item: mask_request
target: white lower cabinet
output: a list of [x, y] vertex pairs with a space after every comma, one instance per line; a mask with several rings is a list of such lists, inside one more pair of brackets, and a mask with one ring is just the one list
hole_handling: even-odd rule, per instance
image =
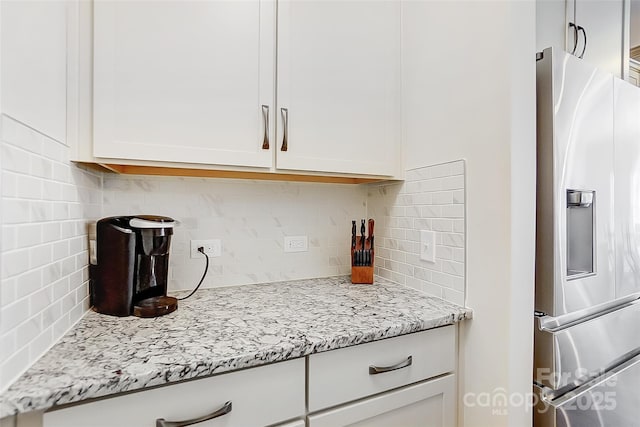
[[[302, 358], [202, 379], [78, 405], [45, 413], [43, 427], [171, 427], [191, 425], [185, 421], [203, 418], [219, 410], [220, 415], [215, 418], [197, 423], [197, 427], [230, 427], [263, 426], [305, 416], [305, 360]], [[168, 422], [182, 422], [174, 425]]]
[[180, 427], [190, 425], [201, 427], [267, 426], [278, 427], [391, 426], [456, 427], [456, 325], [438, 328], [316, 354], [301, 358], [117, 396], [50, 410], [44, 413], [27, 413], [17, 419], [17, 427]]
[[455, 427], [455, 376], [451, 374], [433, 380], [424, 382], [363, 400], [358, 402], [309, 416], [309, 427], [336, 427], [340, 426], [379, 427], [399, 426], [406, 427]]
[[308, 409], [312, 412], [431, 378], [454, 371], [456, 362], [455, 343], [455, 325], [439, 328], [331, 351], [309, 355], [308, 367]]

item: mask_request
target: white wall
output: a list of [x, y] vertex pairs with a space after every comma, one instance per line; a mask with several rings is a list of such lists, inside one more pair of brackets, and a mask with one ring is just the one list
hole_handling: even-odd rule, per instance
[[469, 397], [460, 412], [461, 426], [525, 426], [531, 423], [531, 414], [524, 406], [490, 407], [479, 405], [476, 399], [480, 392], [498, 393], [502, 390], [519, 396], [531, 392], [532, 352], [533, 344], [532, 323], [534, 278], [535, 128], [535, 4], [531, 1], [503, 1], [487, 2], [408, 1], [404, 5], [404, 74], [403, 109], [406, 146], [405, 160], [407, 169], [461, 159], [466, 159], [467, 252], [466, 257], [467, 289], [467, 305], [475, 311], [473, 320], [463, 323], [461, 332], [460, 393]]

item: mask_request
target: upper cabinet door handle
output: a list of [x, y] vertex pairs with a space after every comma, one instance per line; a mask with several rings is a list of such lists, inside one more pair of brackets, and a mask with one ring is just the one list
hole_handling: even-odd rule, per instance
[[170, 421], [166, 421], [162, 418], [156, 420], [156, 427], [184, 427], [192, 425], [216, 418], [227, 414], [231, 412], [232, 408], [232, 402], [228, 400], [223, 406], [223, 407], [210, 414], [201, 417], [183, 421], [178, 421], [174, 422]]
[[281, 113], [283, 124], [283, 139], [281, 149], [281, 151], [287, 151], [288, 149], [288, 109], [286, 108], [281, 108]]
[[267, 105], [262, 105], [262, 114], [264, 126], [264, 134], [262, 146], [262, 149], [267, 150], [269, 149], [269, 106]]
[[569, 28], [571, 29], [572, 27], [574, 34], [574, 44], [573, 48], [571, 52], [572, 56], [573, 54], [574, 56], [577, 49], [579, 33], [578, 32], [578, 26], [572, 22], [569, 23]]
[[391, 366], [380, 367], [373, 365], [369, 365], [369, 374], [372, 375], [388, 372], [408, 367], [412, 365], [412, 356], [408, 356], [406, 360], [402, 361], [395, 365]]
[[582, 59], [585, 53], [587, 46], [587, 36], [585, 28], [581, 26], [577, 26], [577, 30], [582, 32], [583, 33], [584, 43], [583, 48], [581, 53], [578, 57], [581, 59]]

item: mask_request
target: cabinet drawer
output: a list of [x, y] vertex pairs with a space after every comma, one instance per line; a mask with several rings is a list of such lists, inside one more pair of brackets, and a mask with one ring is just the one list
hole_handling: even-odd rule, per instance
[[114, 427], [155, 427], [157, 419], [163, 418], [167, 421], [181, 421], [201, 417], [222, 408], [227, 401], [232, 402], [232, 410], [226, 414], [212, 420], [198, 423], [198, 427], [230, 426], [262, 426], [304, 415], [305, 368], [304, 358], [293, 360], [221, 375], [129, 394], [55, 410], [44, 414], [43, 427]]
[[[318, 410], [391, 389], [413, 383], [455, 370], [456, 358], [456, 330], [454, 325], [445, 327], [355, 346], [309, 356], [308, 379], [309, 411]], [[379, 373], [370, 373], [370, 367], [390, 367], [395, 365], [404, 366], [397, 369]]]
[[414, 427], [453, 427], [455, 423], [455, 376], [452, 374], [429, 381], [423, 382], [379, 395], [350, 404], [309, 416], [309, 427], [336, 427], [340, 426], [361, 427], [386, 427], [391, 426]]

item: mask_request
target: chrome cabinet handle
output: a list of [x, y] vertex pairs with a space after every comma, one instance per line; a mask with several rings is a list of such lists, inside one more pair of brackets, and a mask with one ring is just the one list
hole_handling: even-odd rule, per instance
[[264, 125], [264, 134], [262, 146], [262, 149], [268, 150], [269, 148], [269, 106], [267, 105], [262, 105], [262, 113]]
[[156, 427], [183, 427], [188, 426], [209, 420], [225, 415], [231, 412], [232, 408], [232, 402], [228, 400], [223, 406], [223, 407], [210, 414], [201, 417], [183, 421], [166, 421], [162, 418], [156, 420]]
[[281, 114], [283, 122], [283, 140], [282, 142], [281, 151], [287, 151], [288, 149], [288, 109], [286, 108], [281, 108]]
[[395, 365], [391, 366], [384, 367], [380, 367], [373, 365], [369, 365], [369, 374], [372, 375], [388, 372], [395, 370], [401, 369], [412, 365], [412, 356], [408, 356], [407, 359]]

